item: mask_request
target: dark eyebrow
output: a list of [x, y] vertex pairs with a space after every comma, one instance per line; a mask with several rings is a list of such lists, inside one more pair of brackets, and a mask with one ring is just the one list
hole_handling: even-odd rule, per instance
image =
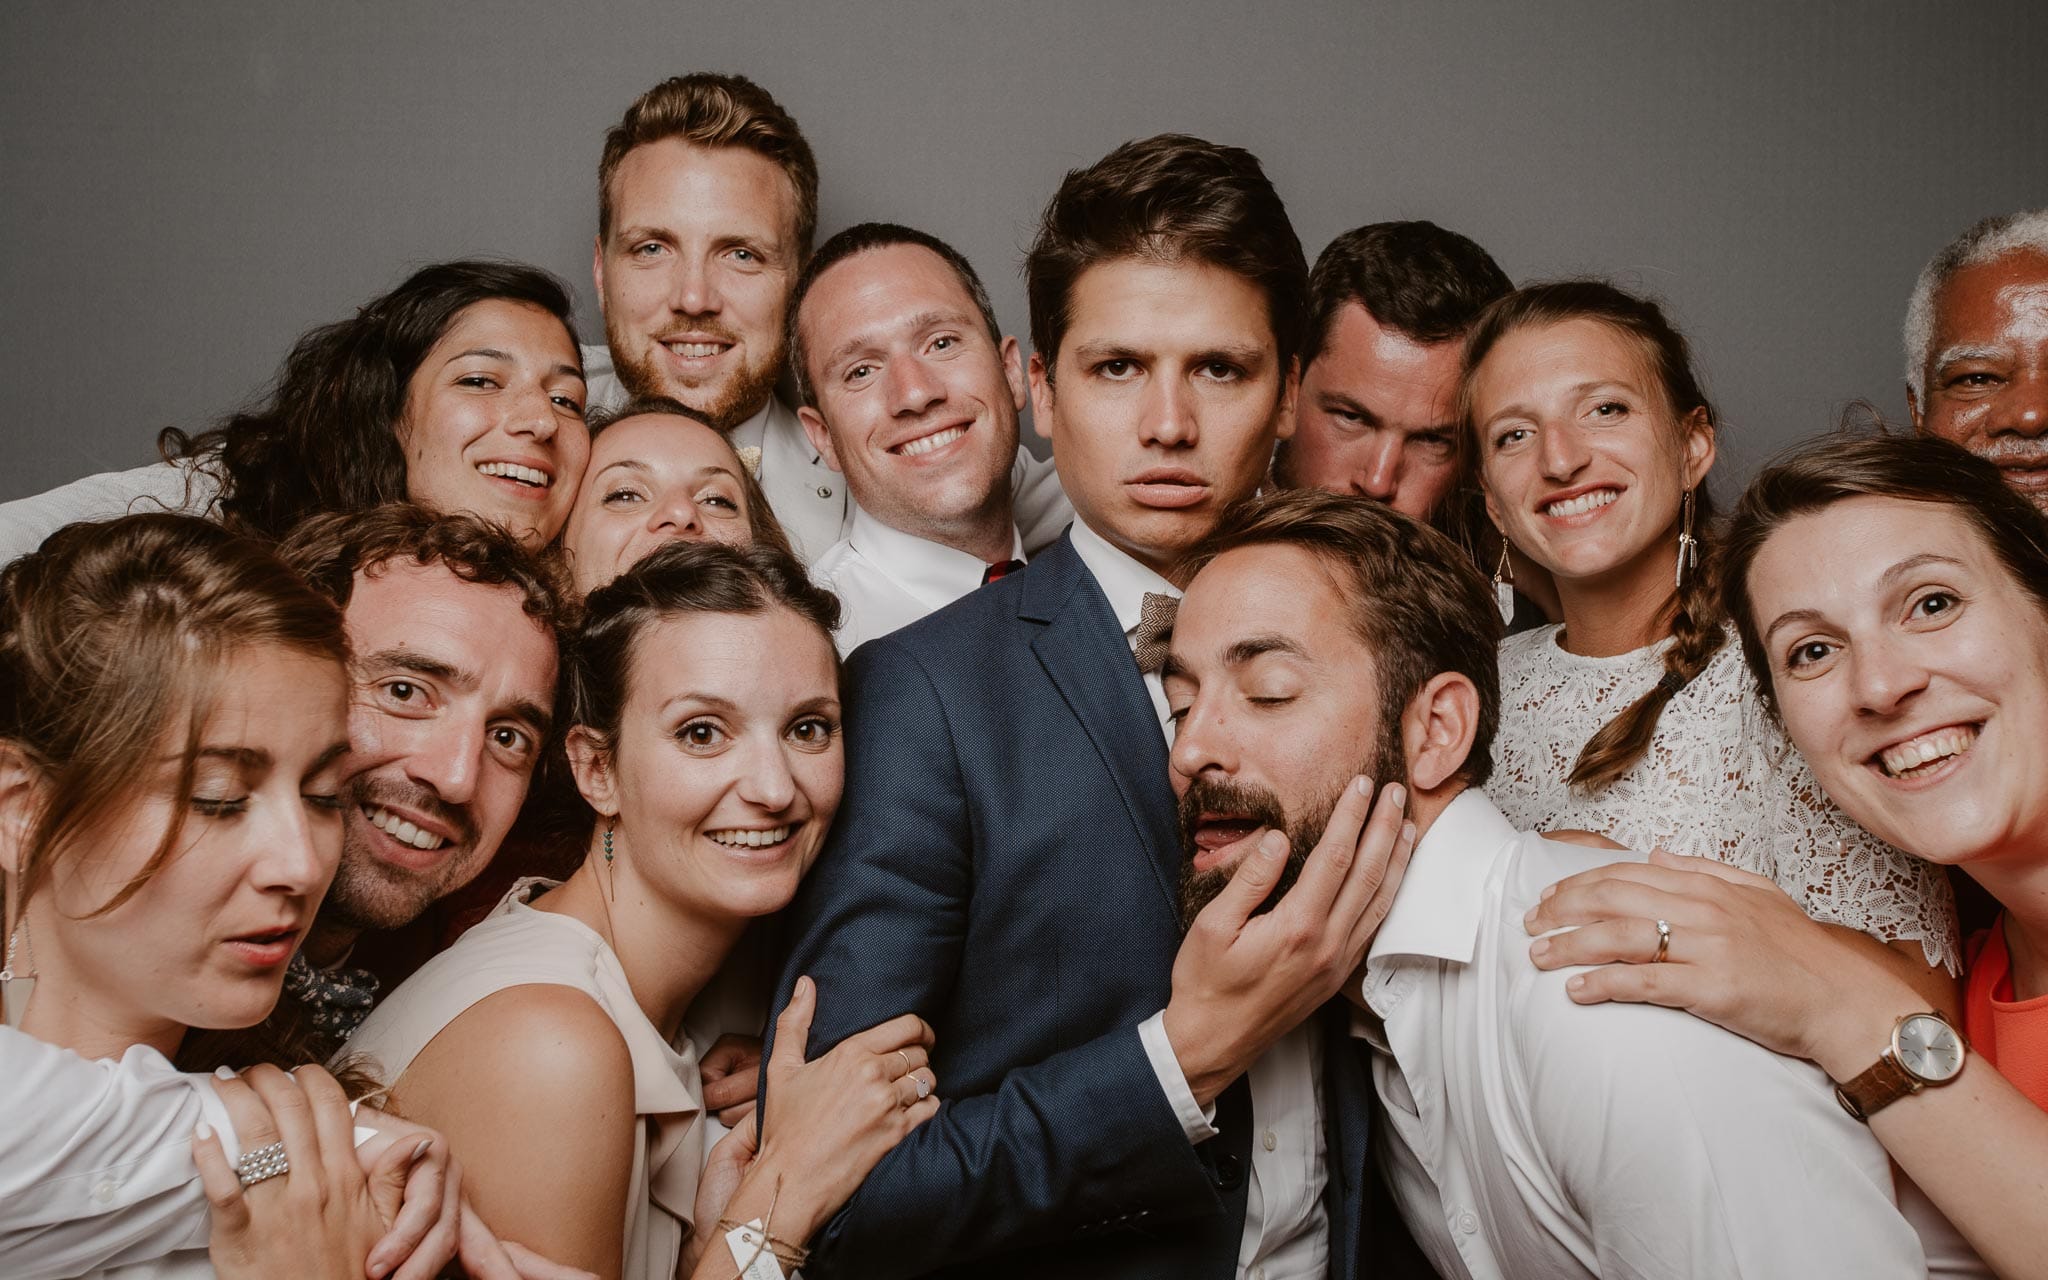
[[315, 773], [325, 768], [335, 760], [347, 752], [350, 745], [346, 739], [341, 739], [333, 743], [314, 760], [308, 772]]
[[[1895, 563], [1882, 574], [1878, 582], [1879, 587], [1887, 586], [1911, 571], [1932, 564], [1938, 564], [1961, 569], [1968, 568], [1962, 562], [1950, 556], [1929, 552], [1910, 556]], [[1762, 634], [1762, 640], [1767, 644], [1775, 633], [1785, 626], [1796, 623], [1817, 623], [1827, 621], [1821, 611], [1810, 609], [1789, 610], [1775, 618]]]
[[1326, 411], [1334, 409], [1350, 412], [1375, 426], [1382, 425], [1378, 415], [1370, 408], [1350, 395], [1340, 392], [1326, 392], [1320, 398], [1323, 407]]
[[382, 650], [371, 654], [363, 665], [370, 669], [403, 671], [441, 680], [463, 687], [474, 687], [479, 681], [475, 673], [417, 651], [403, 648]]
[[515, 701], [511, 709], [513, 715], [529, 724], [540, 737], [546, 738], [551, 731], [553, 720], [551, 712], [530, 699], [520, 699]]
[[1296, 640], [1277, 634], [1267, 634], [1247, 638], [1234, 643], [1225, 651], [1224, 660], [1228, 666], [1241, 666], [1261, 656], [1275, 654], [1303, 659], [1309, 658], [1306, 651]]
[[267, 769], [274, 763], [274, 759], [268, 751], [250, 747], [219, 745], [215, 746], [201, 746], [196, 753], [198, 758], [227, 760], [246, 769]]
[[1200, 353], [1194, 359], [1194, 363], [1201, 364], [1213, 361], [1240, 364], [1249, 368], [1263, 366], [1269, 351], [1267, 347], [1256, 343], [1250, 344], [1219, 346]]
[[[913, 317], [902, 327], [913, 333], [944, 325], [969, 326], [974, 322], [964, 311], [935, 309], [923, 312]], [[832, 368], [864, 349], [877, 347], [882, 345], [871, 332], [861, 332], [841, 343], [821, 363], [827, 368]]]

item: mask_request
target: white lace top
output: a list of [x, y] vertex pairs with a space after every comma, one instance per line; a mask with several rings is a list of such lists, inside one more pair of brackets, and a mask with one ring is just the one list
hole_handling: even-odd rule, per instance
[[1666, 641], [1614, 657], [1578, 657], [1557, 645], [1562, 626], [1553, 625], [1508, 637], [1501, 646], [1501, 717], [1488, 792], [1505, 815], [1521, 830], [1591, 830], [1633, 848], [1709, 857], [1771, 878], [1816, 920], [1848, 926], [1885, 940], [1918, 939], [1930, 963], [1960, 971], [1954, 904], [1940, 869], [1876, 840], [1835, 808], [1763, 705], [1733, 632], [1701, 673], [1665, 705], [1648, 752], [1627, 774], [1591, 796], [1575, 790], [1566, 779], [1587, 739], [1661, 678]]

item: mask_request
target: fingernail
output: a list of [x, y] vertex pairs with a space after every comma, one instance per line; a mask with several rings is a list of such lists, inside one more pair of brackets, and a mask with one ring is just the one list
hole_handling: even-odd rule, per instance
[[1355, 778], [1353, 786], [1355, 791], [1362, 796], [1370, 796], [1372, 789], [1372, 781], [1362, 775]]
[[428, 1138], [422, 1140], [415, 1149], [409, 1160], [408, 1164], [416, 1164], [428, 1154], [432, 1146], [433, 1138]]
[[1260, 851], [1265, 857], [1276, 860], [1285, 857], [1288, 852], [1288, 841], [1284, 834], [1276, 830], [1267, 833], [1261, 840]]
[[803, 976], [798, 979], [797, 988], [797, 994], [809, 994], [812, 986], [812, 980], [807, 976]]
[[1534, 925], [1537, 914], [1539, 908], [1533, 906], [1524, 913], [1524, 920], [1525, 926], [1532, 926]]
[[1539, 898], [1542, 901], [1547, 901], [1556, 893], [1557, 887], [1555, 883], [1546, 886], [1540, 891]]
[[1532, 957], [1539, 960], [1547, 956], [1552, 947], [1549, 938], [1540, 938], [1531, 945], [1531, 953]]
[[235, 1071], [224, 1065], [217, 1068], [214, 1072], [215, 1077], [224, 1080], [231, 1080], [236, 1078]]
[[1586, 984], [1585, 976], [1581, 975], [1568, 979], [1567, 984], [1567, 989], [1572, 992], [1579, 992], [1583, 990]]
[[208, 1123], [200, 1121], [195, 1128], [195, 1137], [202, 1140], [212, 1139], [214, 1131]]
[[1401, 835], [1403, 840], [1412, 844], [1415, 840], [1417, 835], [1415, 825], [1411, 822], [1404, 822]]
[[1406, 789], [1399, 783], [1390, 783], [1386, 789], [1385, 795], [1388, 801], [1397, 806], [1405, 803], [1406, 797]]

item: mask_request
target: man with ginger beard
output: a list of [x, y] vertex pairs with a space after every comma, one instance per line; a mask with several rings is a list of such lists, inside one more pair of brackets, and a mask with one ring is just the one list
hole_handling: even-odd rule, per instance
[[[592, 269], [605, 320], [607, 348], [582, 348], [592, 406], [615, 409], [629, 397], [665, 396], [705, 415], [730, 441], [757, 478], [800, 558], [812, 563], [844, 534], [849, 512], [847, 486], [774, 391], [786, 361], [786, 322], [792, 290], [811, 253], [817, 220], [818, 174], [815, 159], [796, 121], [761, 87], [743, 76], [699, 73], [666, 79], [636, 99], [606, 138], [599, 174], [599, 223]], [[1020, 524], [1027, 549], [1049, 544], [1072, 517], [1052, 467], [1019, 449], [1012, 464]]]
[[1984, 219], [1943, 249], [1922, 271], [1909, 304], [1905, 333], [1909, 411], [1917, 431], [1957, 443], [1998, 466], [2011, 487], [2048, 514], [2048, 208]]
[[1236, 510], [1189, 561], [1192, 576], [1171, 637], [1165, 684], [1179, 730], [1170, 757], [1187, 840], [1182, 889], [1190, 910], [1247, 896], [1246, 873], [1274, 874], [1287, 846], [1261, 828], [1285, 829], [1297, 854], [1347, 800], [1358, 763], [1408, 783], [1414, 850], [1386, 871], [1391, 905], [1345, 993], [1357, 1011], [1345, 1033], [1370, 1054], [1379, 1172], [1429, 1265], [1446, 1278], [1780, 1275], [1925, 1276], [1921, 1242], [1893, 1204], [1892, 1170], [1881, 1146], [1839, 1105], [1824, 1074], [1681, 1012], [1642, 1005], [1577, 1005], [1568, 994], [1572, 971], [1539, 972], [1531, 961], [1523, 916], [1558, 878], [1615, 860], [1612, 844], [1582, 835], [1568, 844], [1513, 829], [1483, 793], [1498, 714], [1497, 617], [1484, 579], [1449, 539], [1373, 502], [1301, 490], [1265, 496]]

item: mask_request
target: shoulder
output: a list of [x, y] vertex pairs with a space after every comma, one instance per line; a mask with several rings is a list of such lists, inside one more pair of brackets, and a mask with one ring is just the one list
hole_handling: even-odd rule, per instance
[[[617, 1112], [633, 1114], [634, 1085], [631, 1053], [618, 1025], [592, 995], [571, 987], [551, 984], [529, 984], [504, 989], [483, 998], [456, 1016], [415, 1059], [398, 1081], [398, 1094], [409, 1101], [427, 1090], [442, 1100], [453, 1094], [471, 1099], [476, 1106], [534, 1121], [536, 1117], [585, 1118]], [[445, 1111], [445, 1100], [430, 1110]]]
[[1551, 835], [1524, 831], [1514, 845], [1502, 894], [1502, 917], [1519, 926], [1520, 916], [1539, 901], [1544, 889], [1567, 877], [1620, 862], [1645, 862], [1647, 856], [1596, 832], [1561, 831]]

